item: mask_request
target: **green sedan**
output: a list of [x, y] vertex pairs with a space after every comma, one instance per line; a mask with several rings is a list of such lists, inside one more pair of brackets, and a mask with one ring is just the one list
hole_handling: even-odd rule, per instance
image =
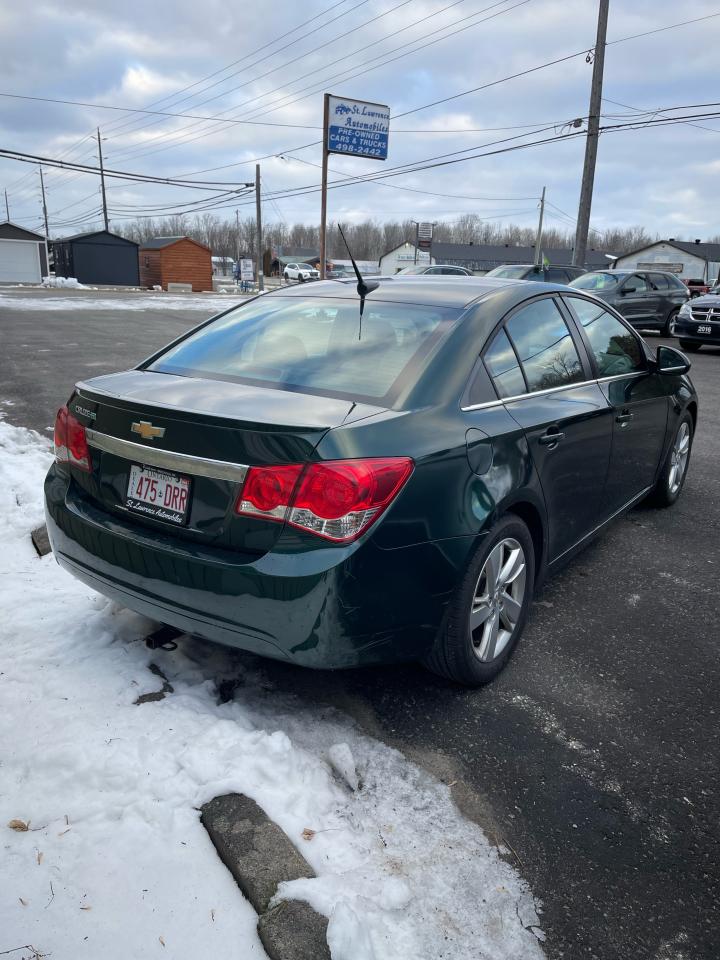
[[353, 280], [288, 287], [235, 307], [192, 330], [133, 369], [79, 383], [56, 418], [54, 463], [44, 484], [48, 530], [56, 559], [65, 569], [100, 592], [174, 630], [304, 666], [332, 668], [419, 660], [440, 674], [467, 685], [487, 683], [505, 666], [520, 640], [538, 584], [619, 515], [647, 496], [666, 507], [681, 495], [699, 409], [683, 353], [661, 345], [655, 354], [619, 315], [588, 293], [556, 285], [481, 278], [386, 278], [360, 299]]

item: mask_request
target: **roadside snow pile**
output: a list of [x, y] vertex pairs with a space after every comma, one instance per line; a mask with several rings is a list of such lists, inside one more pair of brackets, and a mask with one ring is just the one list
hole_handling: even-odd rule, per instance
[[[232, 306], [232, 294], [198, 294], [190, 295], [158, 293], [147, 293], [141, 294], [123, 293], [115, 297], [104, 296], [32, 297], [5, 295], [0, 294], [0, 308], [5, 307], [13, 310], [32, 311], [111, 311], [120, 310], [124, 311], [173, 310], [194, 310], [205, 311], [208, 316], [226, 310]], [[238, 297], [238, 302], [242, 301], [245, 297]]]
[[[253, 797], [297, 845], [319, 876], [286, 884], [280, 896], [303, 898], [330, 917], [328, 936], [334, 960], [541, 960], [538, 920], [532, 895], [516, 872], [502, 860], [478, 828], [462, 819], [451, 802], [449, 791], [391, 749], [360, 734], [346, 717], [277, 692], [255, 659], [186, 639], [174, 653], [149, 652], [141, 640], [155, 625], [91, 592], [57, 567], [52, 556], [37, 558], [28, 532], [42, 522], [42, 479], [51, 457], [43, 437], [0, 421], [0, 703], [0, 832], [3, 862], [0, 907], [0, 953], [27, 944], [56, 960], [74, 960], [82, 956], [119, 960], [165, 954], [174, 960], [264, 958], [255, 930], [255, 915], [220, 862], [199, 820], [199, 806], [216, 795], [235, 790]], [[138, 696], [161, 689], [163, 681], [147, 669], [152, 661], [164, 672], [173, 689], [162, 700], [135, 705]], [[219, 703], [218, 688], [235, 691], [231, 702]]]
[[89, 289], [88, 287], [82, 284], [75, 278], [70, 278], [50, 276], [42, 277], [42, 286], [49, 288]]

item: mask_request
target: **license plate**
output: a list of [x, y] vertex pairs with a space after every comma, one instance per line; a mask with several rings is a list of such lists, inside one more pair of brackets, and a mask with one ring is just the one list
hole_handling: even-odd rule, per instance
[[701, 334], [712, 334], [713, 330], [712, 325], [698, 325], [696, 333]]
[[183, 526], [186, 522], [190, 492], [190, 478], [181, 475], [151, 467], [131, 464], [125, 505], [128, 509], [140, 514]]

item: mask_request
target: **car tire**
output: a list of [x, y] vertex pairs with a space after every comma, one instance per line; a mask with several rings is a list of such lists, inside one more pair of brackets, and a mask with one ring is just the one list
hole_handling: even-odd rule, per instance
[[[524, 628], [532, 600], [535, 577], [535, 556], [532, 538], [526, 525], [519, 517], [508, 514], [495, 523], [482, 540], [451, 600], [442, 626], [434, 645], [423, 663], [429, 670], [467, 687], [476, 687], [489, 683], [501, 672], [513, 654]], [[504, 584], [500, 577], [504, 569], [512, 575]]]
[[701, 344], [697, 342], [684, 339], [679, 339], [679, 344], [682, 349], [689, 352], [696, 352], [701, 348]]
[[289, 282], [289, 275], [286, 271], [283, 276], [284, 276], [284, 280], [287, 282]]
[[671, 324], [676, 320], [679, 313], [679, 308], [671, 311], [665, 321], [660, 330], [661, 335], [666, 337], [671, 336]]
[[693, 419], [690, 413], [686, 411], [679, 419], [673, 438], [654, 488], [648, 498], [649, 502], [659, 507], [669, 507], [676, 502], [682, 491], [690, 461], [694, 431]]

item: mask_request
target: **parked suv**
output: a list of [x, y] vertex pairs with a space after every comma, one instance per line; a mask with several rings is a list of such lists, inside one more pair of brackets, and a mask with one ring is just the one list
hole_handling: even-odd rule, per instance
[[614, 269], [587, 273], [572, 282], [572, 287], [590, 292], [611, 305], [630, 323], [636, 328], [655, 329], [668, 336], [670, 326], [677, 317], [681, 307], [686, 303], [690, 295], [688, 289], [678, 277], [669, 273], [624, 270]]
[[573, 280], [586, 272], [583, 268], [570, 265], [551, 265], [546, 266], [527, 264], [512, 264], [497, 267], [490, 271], [486, 276], [507, 279], [529, 280], [554, 283], [568, 284]]
[[285, 280], [297, 280], [301, 282], [309, 280], [314, 280], [319, 278], [319, 271], [315, 268], [306, 263], [290, 263], [285, 266], [283, 275]]
[[419, 275], [428, 276], [473, 276], [472, 272], [465, 268], [454, 265], [435, 264], [435, 265], [422, 264], [404, 268], [398, 272], [398, 275], [407, 276]]

